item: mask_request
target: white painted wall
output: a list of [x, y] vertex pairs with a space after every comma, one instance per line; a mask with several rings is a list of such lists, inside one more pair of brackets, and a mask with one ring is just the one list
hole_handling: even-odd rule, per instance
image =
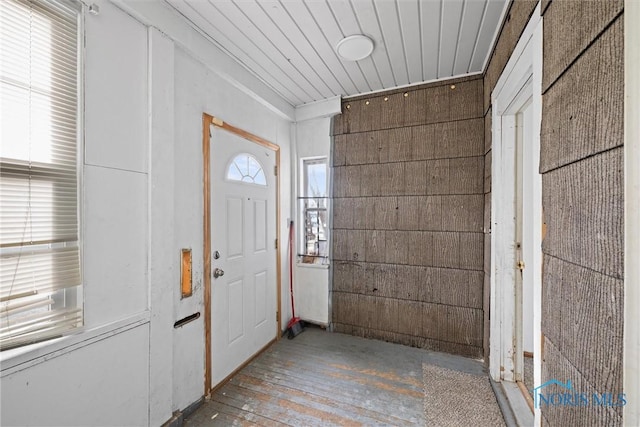
[[[202, 290], [202, 112], [207, 112], [281, 146], [282, 224], [281, 241], [286, 241], [286, 220], [291, 210], [291, 123], [295, 110], [229, 58], [167, 8], [164, 2], [95, 1], [101, 10], [97, 16], [85, 14], [85, 137], [82, 164], [82, 227], [85, 328], [74, 336], [2, 353], [0, 425], [160, 425], [204, 395], [204, 342], [203, 317], [176, 330], [173, 322], [203, 309]], [[193, 248], [194, 296], [180, 300], [180, 248]], [[288, 319], [288, 279], [283, 255], [283, 327]]]
[[[280, 241], [286, 241], [286, 219], [290, 210], [290, 122], [265, 108], [261, 104], [233, 86], [224, 84], [219, 76], [182, 49], [176, 48], [175, 53], [175, 137], [174, 160], [175, 182], [175, 225], [174, 230], [176, 254], [178, 260], [178, 248], [192, 248], [194, 265], [192, 271], [194, 283], [194, 296], [181, 300], [177, 296], [175, 308], [176, 320], [203, 309], [203, 266], [202, 229], [203, 225], [202, 176], [202, 113], [206, 112], [227, 122], [279, 145], [281, 149], [282, 216]], [[202, 395], [202, 380], [204, 376], [203, 316], [197, 321], [174, 331], [174, 360], [173, 369], [176, 409], [182, 409]], [[286, 328], [287, 313], [286, 308], [288, 283], [286, 257], [283, 253], [281, 269], [283, 273], [282, 292], [283, 323]], [[193, 389], [194, 382], [200, 386]]]
[[[149, 301], [148, 268], [148, 98], [147, 75], [148, 41], [146, 28], [111, 4], [102, 2], [100, 16], [87, 16], [85, 23], [86, 48], [85, 57], [85, 137], [82, 164], [82, 244], [85, 320], [87, 332], [40, 346], [37, 355], [47, 355], [32, 360], [29, 354], [11, 357], [26, 350], [21, 348], [2, 356], [1, 406], [0, 425], [146, 425], [149, 421], [149, 337], [148, 310]], [[95, 341], [96, 330], [103, 332], [113, 329], [109, 324], [128, 318], [135, 326], [118, 329], [118, 333], [100, 335], [101, 339]]]
[[[294, 292], [296, 315], [306, 321], [325, 326], [329, 324], [329, 265], [307, 265], [296, 262], [296, 257], [294, 256]], [[299, 181], [301, 162], [304, 158], [323, 156], [330, 160], [330, 145], [331, 139], [330, 135], [331, 117], [322, 117], [296, 122], [296, 138], [295, 173], [298, 178], [295, 186], [296, 196], [300, 195]], [[297, 231], [296, 236], [300, 233], [299, 212], [294, 216], [295, 226]], [[299, 238], [296, 238], [294, 244], [299, 245]], [[300, 253], [296, 250], [293, 255]]]

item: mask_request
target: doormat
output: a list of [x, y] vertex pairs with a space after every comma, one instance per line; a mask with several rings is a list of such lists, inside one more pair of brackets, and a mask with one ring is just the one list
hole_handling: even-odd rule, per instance
[[424, 398], [424, 410], [427, 427], [491, 426], [506, 426], [489, 381], [488, 377], [470, 374], [430, 365], [424, 363], [423, 368]]

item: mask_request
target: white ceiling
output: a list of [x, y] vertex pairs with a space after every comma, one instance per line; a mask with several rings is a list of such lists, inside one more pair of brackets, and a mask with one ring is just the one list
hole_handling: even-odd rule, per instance
[[[197, 28], [294, 106], [341, 95], [348, 96], [440, 79], [481, 72], [493, 43], [507, 0], [165, 0]], [[354, 34], [365, 34], [375, 42], [375, 48], [371, 57], [355, 62], [343, 60], [335, 53], [335, 47], [342, 38]]]

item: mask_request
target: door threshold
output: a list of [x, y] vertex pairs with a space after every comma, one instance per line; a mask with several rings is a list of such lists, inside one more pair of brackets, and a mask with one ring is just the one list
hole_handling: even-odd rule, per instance
[[528, 427], [534, 425], [534, 416], [526, 399], [517, 383], [509, 381], [502, 381], [501, 384], [508, 403], [511, 409], [518, 427]]

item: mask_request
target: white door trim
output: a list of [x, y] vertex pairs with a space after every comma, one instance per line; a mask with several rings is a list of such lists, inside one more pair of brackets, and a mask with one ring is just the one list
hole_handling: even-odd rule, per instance
[[[539, 3], [492, 93], [492, 187], [491, 210], [491, 289], [490, 310], [491, 314], [490, 331], [490, 376], [497, 381], [513, 381], [515, 365], [516, 308], [515, 301], [515, 252], [514, 248], [515, 222], [514, 192], [515, 172], [515, 132], [501, 132], [515, 126], [515, 114], [527, 99], [532, 98], [533, 118], [533, 129], [540, 129], [542, 113], [542, 21]], [[534, 250], [533, 265], [524, 267], [533, 269], [534, 297], [534, 383], [539, 384], [541, 375], [541, 251]], [[541, 179], [536, 173], [530, 186], [532, 195], [527, 195], [525, 209], [532, 210], [533, 230], [542, 230]], [[529, 154], [525, 156], [525, 161], [533, 164], [535, 172], [539, 169], [540, 131], [533, 136]], [[542, 232], [536, 232], [532, 244], [534, 248], [541, 248]], [[539, 426], [539, 415], [536, 410], [536, 422]]]
[[625, 38], [624, 43], [625, 61], [625, 139], [624, 143], [625, 179], [625, 267], [624, 282], [625, 286], [624, 351], [623, 389], [628, 402], [623, 411], [623, 422], [627, 427], [640, 425], [640, 367], [640, 303], [640, 265], [637, 261], [640, 256], [640, 178], [640, 171], [637, 167], [640, 161], [640, 95], [640, 46], [637, 42], [640, 38], [640, 3], [635, 0], [626, 0], [624, 16], [625, 22]]

